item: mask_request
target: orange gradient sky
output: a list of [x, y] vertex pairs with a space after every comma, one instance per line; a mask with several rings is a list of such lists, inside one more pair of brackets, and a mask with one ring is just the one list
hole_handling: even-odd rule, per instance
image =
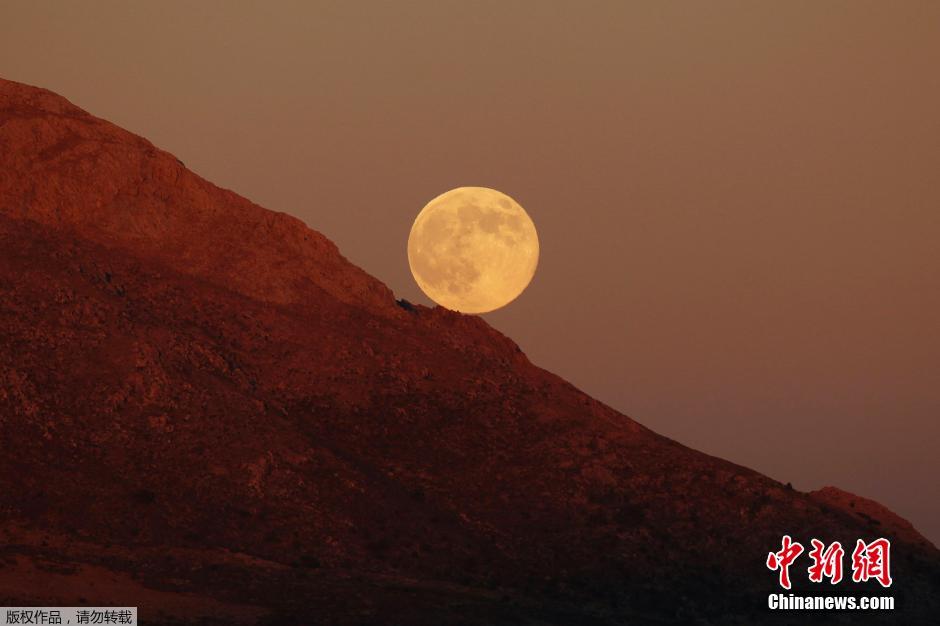
[[145, 136], [205, 177], [267, 207], [296, 215], [335, 241], [346, 256], [388, 284], [402, 298], [427, 303], [409, 273], [405, 245], [413, 219], [426, 202], [449, 188], [465, 185], [495, 187], [517, 199], [535, 220], [541, 242], [540, 270], [526, 292], [507, 308], [485, 317], [518, 342], [532, 360], [661, 433], [808, 491], [829, 483], [879, 500], [940, 542], [940, 453], [940, 3], [934, 2], [447, 2], [296, 2], [43, 3], [14, 1], [0, 4], [0, 76], [54, 90], [91, 112]]

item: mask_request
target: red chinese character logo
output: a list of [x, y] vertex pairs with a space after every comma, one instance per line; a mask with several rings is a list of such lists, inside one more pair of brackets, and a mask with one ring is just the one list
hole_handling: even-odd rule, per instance
[[837, 584], [842, 580], [843, 574], [842, 560], [844, 555], [844, 551], [839, 541], [834, 542], [824, 550], [825, 544], [815, 538], [810, 540], [813, 548], [808, 555], [813, 559], [813, 563], [808, 569], [810, 582], [822, 583], [823, 577], [830, 578], [830, 584]]
[[874, 577], [883, 587], [889, 587], [892, 583], [890, 572], [890, 541], [884, 538], [880, 538], [868, 544], [858, 538], [856, 547], [852, 554], [853, 582], [864, 582]]
[[790, 535], [784, 535], [782, 539], [782, 549], [776, 553], [769, 553], [767, 559], [767, 567], [772, 570], [780, 569], [779, 582], [782, 587], [786, 589], [790, 589], [789, 567], [792, 563], [804, 550], [803, 546], [797, 542], [792, 542]]

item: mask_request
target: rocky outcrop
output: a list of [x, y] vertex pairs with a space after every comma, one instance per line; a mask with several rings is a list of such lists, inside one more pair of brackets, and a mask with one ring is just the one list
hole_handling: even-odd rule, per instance
[[915, 529], [909, 521], [896, 514], [886, 507], [873, 500], [861, 497], [833, 486], [827, 486], [809, 493], [810, 497], [817, 501], [845, 512], [869, 527], [871, 533], [876, 533], [882, 532], [891, 536], [899, 538], [908, 543], [919, 546], [926, 551], [932, 551], [936, 553], [936, 547]]
[[383, 316], [400, 315], [389, 289], [342, 257], [333, 243], [292, 216], [264, 209], [232, 192], [213, 185], [186, 169], [178, 159], [143, 139], [91, 115], [51, 92], [0, 79], [0, 208], [7, 216], [28, 219], [158, 261], [177, 271], [229, 286], [240, 293], [277, 304], [316, 304], [320, 291]]

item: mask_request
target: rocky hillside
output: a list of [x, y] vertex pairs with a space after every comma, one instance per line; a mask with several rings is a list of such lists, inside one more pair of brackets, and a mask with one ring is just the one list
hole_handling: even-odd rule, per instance
[[[292, 217], [266, 210], [197, 177], [169, 154], [41, 89], [0, 80], [0, 505], [0, 604], [139, 605], [145, 623], [481, 624], [807, 623], [766, 610], [767, 595], [780, 589], [764, 562], [786, 532], [803, 541], [891, 537], [897, 608], [883, 623], [927, 623], [939, 612], [940, 555], [896, 524], [879, 524], [877, 511], [861, 518], [828, 497], [804, 495], [746, 468], [696, 452], [650, 431], [530, 363], [515, 344], [479, 319], [442, 310], [399, 305], [385, 286], [345, 260], [330, 241]], [[792, 570], [797, 593], [833, 593], [806, 581], [804, 559]], [[886, 595], [877, 584], [843, 583], [835, 593]], [[849, 616], [828, 615], [837, 623], [859, 623]]]

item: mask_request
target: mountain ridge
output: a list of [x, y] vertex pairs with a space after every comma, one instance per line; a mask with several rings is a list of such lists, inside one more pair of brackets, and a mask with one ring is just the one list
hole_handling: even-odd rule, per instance
[[[234, 289], [268, 301], [282, 303], [302, 301], [310, 290], [309, 277], [331, 295], [389, 315], [396, 313], [389, 288], [343, 258], [334, 243], [293, 216], [264, 209], [231, 191], [213, 185], [185, 168], [180, 160], [142, 138], [91, 115], [52, 92], [0, 79], [0, 110], [5, 117], [1, 138], [7, 168], [0, 175], [0, 192], [7, 198], [29, 198], [25, 206], [5, 205], [7, 212], [53, 226], [79, 228], [83, 237], [144, 252], [190, 274], [226, 279]], [[252, 254], [252, 245], [276, 238], [284, 248], [280, 250], [260, 244]], [[226, 254], [227, 245], [239, 250], [241, 258]]]

